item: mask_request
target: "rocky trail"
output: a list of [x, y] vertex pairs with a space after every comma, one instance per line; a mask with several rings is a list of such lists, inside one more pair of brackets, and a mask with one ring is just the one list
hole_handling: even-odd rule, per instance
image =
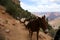
[[[21, 22], [17, 20], [12, 17], [7, 13], [5, 11], [1, 6], [0, 9], [0, 32], [4, 35], [6, 40], [29, 40], [29, 34], [28, 29], [27, 31], [23, 23], [19, 23]], [[51, 40], [52, 39], [49, 35], [42, 33], [44, 32], [39, 32], [39, 40]], [[31, 39], [36, 40], [36, 32], [35, 34], [34, 32], [33, 37], [33, 38]]]

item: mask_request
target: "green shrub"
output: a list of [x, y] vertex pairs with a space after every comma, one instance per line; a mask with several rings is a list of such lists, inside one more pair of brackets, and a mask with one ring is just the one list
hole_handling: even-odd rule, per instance
[[20, 5], [15, 3], [11, 0], [0, 0], [0, 5], [4, 6], [5, 8], [6, 6], [6, 11], [15, 18], [19, 17], [20, 18], [24, 17], [28, 18], [32, 17], [30, 18], [34, 17], [30, 15], [32, 14], [26, 10], [23, 9], [23, 7], [22, 9]]
[[52, 28], [49, 32], [52, 37], [54, 38], [54, 37], [56, 33], [57, 32], [53, 29]]
[[10, 13], [9, 14], [13, 16], [13, 17], [17, 17], [19, 14], [19, 12], [18, 12], [16, 4], [13, 3], [12, 0], [0, 0], [0, 5], [4, 6], [5, 8], [6, 6], [6, 11]]

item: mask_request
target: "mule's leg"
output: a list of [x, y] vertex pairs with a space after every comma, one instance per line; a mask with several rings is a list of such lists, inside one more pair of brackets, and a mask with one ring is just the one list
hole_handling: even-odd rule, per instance
[[39, 31], [37, 31], [37, 40], [38, 40]]
[[31, 31], [31, 40], [32, 40], [33, 31], [32, 33]]
[[32, 38], [33, 32], [31, 30], [29, 33], [30, 40], [32, 40]]

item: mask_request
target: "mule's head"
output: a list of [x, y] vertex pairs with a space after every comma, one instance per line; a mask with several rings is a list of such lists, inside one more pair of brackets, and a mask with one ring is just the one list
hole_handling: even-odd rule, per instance
[[46, 19], [45, 14], [41, 19], [41, 28], [43, 29], [44, 33], [48, 33], [48, 23]]

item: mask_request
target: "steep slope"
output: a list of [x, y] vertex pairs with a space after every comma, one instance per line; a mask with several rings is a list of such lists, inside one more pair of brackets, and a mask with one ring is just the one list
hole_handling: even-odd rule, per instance
[[[5, 11], [4, 7], [1, 6], [0, 9], [0, 30], [1, 28], [0, 32], [2, 32], [3, 35], [4, 33], [6, 40], [29, 40], [29, 36], [28, 33], [29, 35], [28, 30], [26, 30], [23, 24], [24, 23], [21, 23], [17, 20], [12, 17]], [[51, 37], [46, 34], [45, 34], [42, 32], [40, 32], [39, 35], [39, 40], [51, 40]], [[34, 32], [33, 39], [34, 40], [36, 40], [36, 36]], [[1, 31], [1, 30], [2, 30], [3, 31]]]
[[53, 26], [54, 29], [58, 29], [58, 28], [60, 25], [60, 17], [58, 18], [54, 19], [56, 20], [49, 21], [49, 24]]

